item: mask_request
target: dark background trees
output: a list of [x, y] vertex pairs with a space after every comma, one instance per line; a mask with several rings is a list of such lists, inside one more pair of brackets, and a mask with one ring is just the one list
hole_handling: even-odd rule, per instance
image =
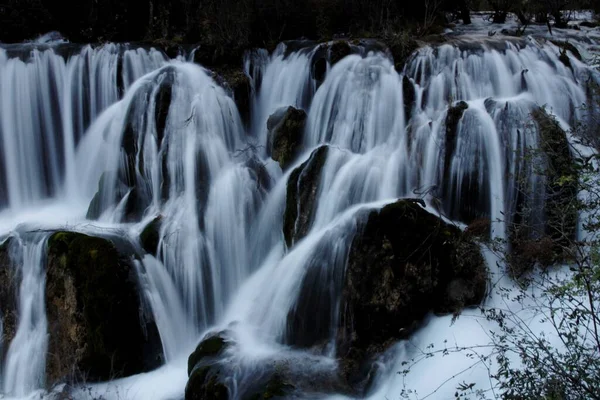
[[50, 31], [59, 31], [72, 42], [137, 41], [150, 41], [165, 40], [177, 43], [200, 43], [227, 51], [254, 46], [268, 46], [283, 40], [302, 38], [329, 39], [334, 35], [381, 36], [383, 32], [406, 31], [420, 35], [439, 31], [446, 21], [447, 12], [466, 23], [470, 23], [470, 10], [493, 10], [493, 22], [502, 22], [510, 12], [514, 12], [524, 21], [536, 20], [542, 22], [549, 17], [559, 25], [567, 23], [567, 16], [564, 11], [573, 8], [594, 8], [600, 12], [600, 0], [429, 0], [419, 1], [387, 0], [61, 0], [0, 0], [0, 42], [20, 42]]

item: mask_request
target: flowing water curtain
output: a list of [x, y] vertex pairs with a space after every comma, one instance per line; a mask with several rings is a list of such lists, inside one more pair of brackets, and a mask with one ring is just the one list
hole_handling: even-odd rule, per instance
[[[46, 250], [47, 234], [26, 234], [22, 236], [14, 236], [9, 239], [9, 251], [10, 262], [3, 268], [13, 268], [17, 270], [7, 275], [15, 277], [14, 281], [6, 284], [19, 285], [16, 289], [17, 299], [16, 320], [14, 336], [8, 347], [3, 364], [2, 385], [3, 393], [19, 396], [25, 396], [38, 389], [43, 389], [45, 384], [46, 354], [48, 346], [48, 337], [45, 304], [45, 282]], [[4, 309], [4, 316], [14, 311]], [[3, 307], [10, 306], [6, 303]]]

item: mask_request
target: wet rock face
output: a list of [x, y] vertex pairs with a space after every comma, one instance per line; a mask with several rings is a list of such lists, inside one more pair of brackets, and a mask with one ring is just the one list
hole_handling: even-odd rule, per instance
[[50, 333], [47, 363], [47, 378], [49, 383], [70, 382], [84, 378], [88, 381], [102, 381], [135, 374], [156, 368], [161, 363], [162, 353], [155, 323], [143, 320], [135, 273], [131, 259], [120, 253], [110, 240], [69, 232], [57, 232], [51, 236], [48, 242], [48, 257], [45, 300], [47, 309], [48, 329]]
[[337, 341], [343, 374], [350, 383], [363, 384], [369, 367], [365, 362], [399, 339], [409, 336], [428, 312], [458, 314], [465, 307], [479, 304], [485, 294], [487, 273], [479, 247], [458, 229], [426, 211], [416, 201], [400, 200], [368, 215], [366, 222], [354, 239], [350, 250], [342, 296], [340, 323]]
[[268, 135], [268, 144], [267, 151], [273, 160], [277, 161], [283, 170], [287, 169], [290, 163], [297, 157], [302, 141], [307, 116], [306, 111], [290, 107], [280, 109], [270, 116], [267, 123]]
[[286, 243], [290, 247], [296, 242], [305, 236], [311, 228], [317, 206], [316, 201], [321, 179], [321, 173], [327, 157], [328, 151], [328, 146], [322, 146], [313, 152], [308, 160], [292, 172], [288, 180], [283, 230]]
[[8, 345], [12, 340], [16, 334], [17, 320], [17, 308], [18, 274], [16, 268], [10, 254], [10, 238], [0, 245], [0, 303], [2, 306], [0, 309], [0, 316], [2, 319], [2, 336], [1, 341], [3, 345], [1, 350], [0, 357], [4, 358], [4, 355], [8, 349]]

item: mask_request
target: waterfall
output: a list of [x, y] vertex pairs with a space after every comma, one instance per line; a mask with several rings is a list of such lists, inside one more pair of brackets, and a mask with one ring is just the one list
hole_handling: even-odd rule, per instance
[[[439, 45], [424, 46], [411, 55], [403, 71], [397, 71], [387, 51], [374, 45], [353, 45], [351, 54], [319, 70], [327, 44], [304, 42], [283, 43], [270, 55], [262, 49], [247, 53], [243, 68], [252, 86], [250, 122], [245, 126], [231, 94], [214, 81], [209, 70], [180, 58], [171, 60], [157, 50], [116, 44], [77, 47], [65, 43], [13, 45], [0, 49], [0, 235], [9, 237], [10, 263], [18, 283], [16, 331], [11, 343], [2, 343], [2, 394], [22, 397], [47, 388], [45, 363], [49, 336], [45, 308], [45, 263], [49, 233], [62, 230], [120, 239], [128, 249], [140, 292], [159, 333], [165, 365], [155, 372], [92, 385], [95, 395], [118, 399], [126, 391], [133, 399], [182, 397], [186, 380], [185, 361], [206, 331], [228, 330], [238, 346], [225, 356], [236, 366], [228, 375], [235, 397], [252, 384], [252, 378], [266, 373], [264, 360], [285, 359], [323, 375], [336, 370], [338, 328], [344, 277], [352, 242], [368, 214], [401, 197], [422, 198], [428, 211], [462, 227], [478, 219], [491, 220], [493, 238], [508, 239], [511, 219], [522, 208], [532, 209], [529, 223], [543, 227], [546, 220], [546, 181], [522, 155], [541, 143], [539, 128], [530, 115], [542, 106], [568, 129], [586, 116], [580, 106], [588, 101], [587, 81], [600, 82], [599, 74], [570, 53], [567, 64], [556, 45], [539, 38], [458, 37]], [[288, 105], [306, 111], [307, 117], [297, 157], [284, 169], [267, 155], [269, 117]], [[373, 376], [371, 398], [394, 397], [402, 390], [396, 372], [412, 352], [402, 341], [381, 357], [381, 370]], [[286, 209], [303, 207], [287, 198], [294, 181], [297, 191], [311, 185], [312, 210], [299, 237], [288, 243], [283, 232]], [[419, 343], [441, 338], [451, 317], [429, 317], [413, 339]], [[141, 236], [152, 225], [157, 230], [152, 250], [146, 247]], [[479, 329], [465, 311], [464, 331]], [[437, 370], [450, 376], [453, 369], [445, 361]], [[480, 341], [478, 333], [468, 333], [468, 340]], [[531, 194], [525, 200], [519, 195], [522, 189]], [[422, 378], [416, 386], [431, 388]], [[85, 399], [88, 388], [78, 388]], [[490, 266], [496, 261], [486, 254]]]

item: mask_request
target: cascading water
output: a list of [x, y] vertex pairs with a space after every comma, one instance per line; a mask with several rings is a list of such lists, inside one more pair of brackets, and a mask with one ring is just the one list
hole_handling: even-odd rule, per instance
[[45, 285], [45, 253], [47, 234], [29, 234], [22, 238], [17, 236], [10, 239], [9, 255], [11, 259], [11, 265], [18, 270], [10, 272], [8, 276], [19, 277], [21, 282], [18, 288], [18, 300], [17, 311], [18, 319], [14, 336], [7, 350], [3, 366], [2, 383], [4, 393], [17, 396], [24, 396], [35, 390], [43, 387], [45, 382], [45, 364], [48, 339], [44, 297]]
[[[545, 182], [520, 155], [539, 144], [538, 128], [529, 115], [543, 105], [567, 128], [584, 116], [578, 107], [587, 100], [585, 82], [599, 75], [571, 54], [567, 66], [557, 46], [533, 38], [504, 40], [484, 38], [461, 39], [417, 51], [400, 73], [383, 51], [359, 49], [334, 65], [326, 65], [324, 80], [313, 67], [324, 48], [312, 45], [280, 45], [271, 57], [261, 50], [249, 53], [244, 66], [253, 88], [250, 125], [246, 132], [234, 101], [201, 67], [178, 59], [169, 61], [159, 52], [113, 45], [75, 50], [63, 44], [45, 48], [10, 46], [0, 51], [0, 189], [2, 235], [26, 229], [60, 230], [65, 228], [94, 235], [109, 230], [140, 249], [140, 235], [153, 221], [159, 225], [155, 253], [133, 257], [142, 297], [148, 302], [159, 333], [166, 364], [158, 372], [93, 386], [99, 395], [118, 398], [124, 393], [109, 391], [112, 384], [134, 399], [182, 397], [187, 376], [183, 363], [204, 332], [214, 327], [230, 330], [239, 346], [226, 356], [241, 366], [230, 374], [233, 399], [252, 385], [253, 377], [265, 373], [260, 361], [283, 358], [324, 375], [336, 370], [336, 339], [343, 279], [351, 243], [365, 214], [401, 197], [421, 197], [433, 211], [461, 223], [489, 217], [495, 237], [506, 238], [505, 221], [522, 206], [517, 182], [526, 181], [532, 223], [544, 225]], [[3, 343], [2, 392], [7, 395], [24, 396], [44, 386], [47, 333], [44, 306], [44, 263], [47, 235], [28, 233], [11, 237], [11, 258], [20, 281], [18, 303], [19, 324], [12, 343]], [[308, 115], [300, 155], [285, 172], [266, 155], [268, 117], [287, 105], [306, 110]], [[295, 172], [322, 163], [313, 190], [314, 212], [302, 228], [296, 220], [292, 228], [305, 236], [286, 244], [282, 228], [288, 206], [288, 183], [296, 178], [299, 191], [309, 172]], [[412, 350], [404, 341], [386, 354], [381, 371], [372, 380], [371, 398], [397, 397], [403, 386], [395, 374]], [[437, 332], [448, 330], [449, 318], [429, 318], [413, 339], [416, 344], [440, 338]], [[466, 312], [456, 325], [472, 331], [475, 324]], [[415, 378], [416, 386], [432, 391], [437, 383]], [[439, 366], [440, 383], [451, 375], [447, 362]], [[473, 333], [468, 340], [476, 342], [482, 338]]]

